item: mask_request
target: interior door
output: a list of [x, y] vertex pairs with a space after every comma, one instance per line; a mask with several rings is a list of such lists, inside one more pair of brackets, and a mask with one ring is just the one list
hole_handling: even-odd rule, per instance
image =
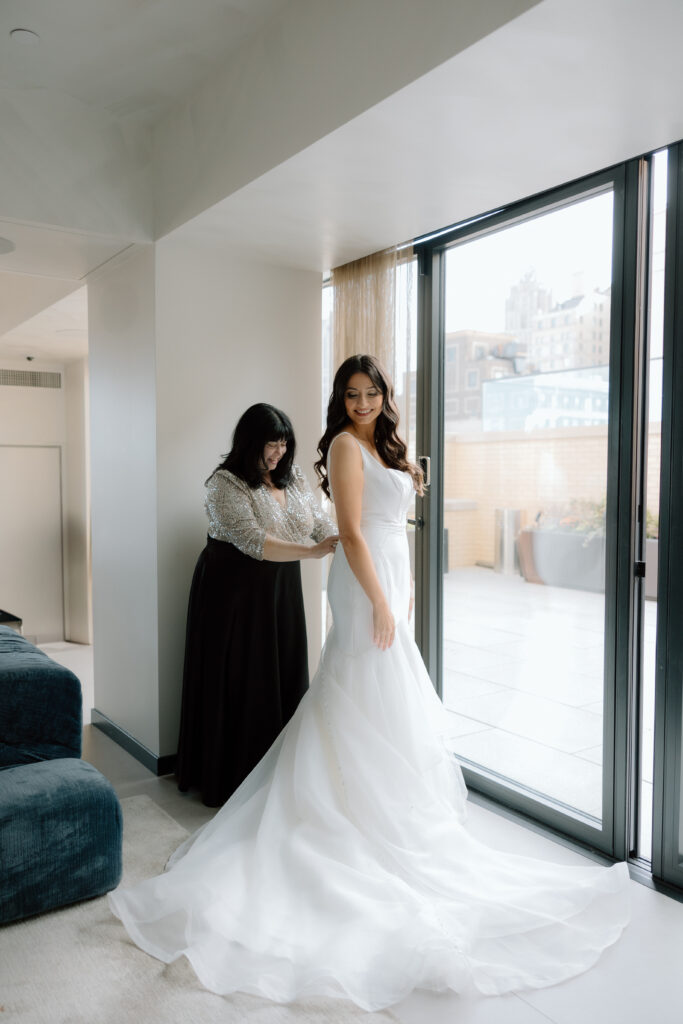
[[64, 639], [61, 474], [61, 451], [59, 447], [37, 446], [0, 446], [0, 478], [3, 483], [3, 497], [0, 506], [0, 607], [23, 619], [23, 634], [38, 643]]

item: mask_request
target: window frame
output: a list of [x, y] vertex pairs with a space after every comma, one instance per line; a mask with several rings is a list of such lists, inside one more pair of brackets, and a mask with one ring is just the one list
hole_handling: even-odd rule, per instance
[[418, 389], [421, 399], [417, 421], [417, 450], [431, 456], [432, 484], [421, 504], [422, 531], [416, 548], [420, 604], [416, 634], [428, 670], [438, 694], [442, 695], [443, 664], [441, 634], [443, 607], [443, 547], [437, 540], [443, 536], [443, 488], [444, 426], [439, 414], [444, 405], [444, 323], [445, 255], [452, 246], [507, 228], [610, 189], [614, 194], [610, 348], [610, 418], [608, 429], [607, 531], [606, 568], [603, 811], [601, 829], [572, 808], [563, 808], [473, 765], [463, 765], [467, 788], [531, 821], [609, 857], [623, 859], [628, 853], [631, 788], [627, 775], [629, 760], [629, 715], [632, 707], [633, 665], [631, 629], [634, 561], [634, 473], [632, 448], [639, 303], [641, 299], [642, 251], [637, 244], [642, 202], [642, 162], [637, 159], [592, 174], [415, 242], [419, 273], [418, 306]]

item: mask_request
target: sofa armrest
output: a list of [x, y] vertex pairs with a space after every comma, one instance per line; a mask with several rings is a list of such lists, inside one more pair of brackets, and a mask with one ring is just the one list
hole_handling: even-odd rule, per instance
[[0, 627], [0, 767], [49, 759], [81, 756], [82, 732], [82, 696], [80, 682], [73, 672], [60, 665], [22, 637], [7, 628]]

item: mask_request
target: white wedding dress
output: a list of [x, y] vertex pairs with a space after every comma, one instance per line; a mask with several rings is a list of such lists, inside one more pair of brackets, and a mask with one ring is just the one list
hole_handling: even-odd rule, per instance
[[217, 993], [249, 992], [282, 1002], [313, 995], [345, 996], [369, 1011], [394, 1004], [416, 988], [463, 991], [472, 987], [489, 994], [553, 984], [587, 969], [620, 934], [628, 918], [626, 865], [568, 867], [494, 851], [472, 837], [464, 824], [466, 792], [461, 772], [445, 742], [449, 722], [423, 665], [408, 622], [410, 577], [405, 520], [413, 489], [409, 474], [385, 468], [361, 447], [364, 470], [362, 530], [397, 623], [395, 642], [385, 653], [373, 646], [371, 606], [338, 546], [327, 585], [333, 620], [318, 671], [291, 722], [247, 779], [210, 822], [188, 839], [172, 857], [165, 873], [110, 896], [112, 908], [140, 948], [167, 963], [186, 955], [204, 986]]

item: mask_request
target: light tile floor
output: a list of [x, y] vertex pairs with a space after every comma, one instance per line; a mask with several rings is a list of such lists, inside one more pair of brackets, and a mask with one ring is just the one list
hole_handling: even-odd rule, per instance
[[[604, 595], [527, 583], [522, 577], [502, 575], [478, 566], [452, 570], [444, 576], [444, 704], [452, 712], [455, 753], [599, 819], [602, 812], [602, 711], [604, 643]], [[650, 855], [652, 788], [656, 603], [645, 601], [643, 685], [643, 727], [640, 854], [647, 860]]]

